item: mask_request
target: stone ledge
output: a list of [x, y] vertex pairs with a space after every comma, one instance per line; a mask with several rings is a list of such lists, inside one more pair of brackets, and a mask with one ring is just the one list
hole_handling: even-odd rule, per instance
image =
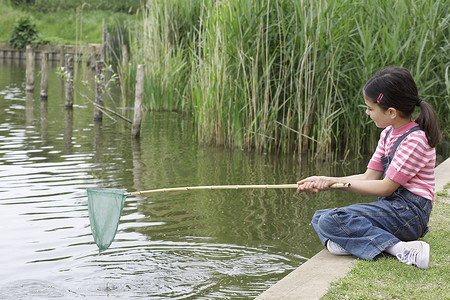
[[264, 300], [275, 299], [279, 300], [318, 299], [326, 293], [331, 281], [345, 276], [350, 269], [356, 257], [352, 256], [336, 256], [324, 249], [285, 277], [280, 281], [256, 298], [256, 300]]

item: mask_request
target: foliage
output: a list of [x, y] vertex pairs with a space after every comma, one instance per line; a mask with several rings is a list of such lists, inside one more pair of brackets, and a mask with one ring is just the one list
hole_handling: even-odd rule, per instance
[[133, 51], [143, 55], [135, 58], [145, 62], [148, 79], [146, 92], [149, 108], [159, 110], [187, 110], [196, 120], [200, 139], [206, 143], [256, 149], [260, 151], [310, 153], [321, 156], [332, 153], [342, 155], [372, 152], [376, 144], [379, 132], [364, 113], [361, 89], [367, 79], [383, 67], [394, 65], [408, 67], [417, 81], [421, 97], [435, 107], [448, 137], [450, 124], [447, 117], [450, 112], [448, 83], [441, 78], [448, 79], [449, 27], [450, 18], [445, 1], [373, 0], [356, 2], [351, 0], [267, 1], [245, 0], [211, 1], [192, 0], [187, 2], [155, 0], [148, 3], [144, 15], [143, 37]]
[[36, 46], [37, 44], [46, 43], [40, 39], [40, 35], [37, 30], [36, 25], [32, 22], [30, 18], [25, 17], [18, 20], [13, 32], [13, 33], [9, 39], [8, 42], [12, 47], [17, 48], [24, 48], [28, 45]]
[[102, 10], [116, 12], [133, 13], [140, 8], [142, 4], [142, 0], [129, 0], [125, 1], [121, 0], [73, 0], [69, 1], [65, 0], [11, 0], [10, 2], [17, 7], [20, 7], [28, 10], [32, 10], [42, 12], [54, 12], [70, 10], [75, 10], [82, 7], [91, 10]]
[[[112, 55], [118, 62], [121, 87], [124, 92], [133, 91], [136, 66], [145, 62], [147, 107], [154, 110], [172, 110], [188, 112], [195, 118], [200, 139], [205, 143], [252, 149], [262, 152], [289, 152], [346, 157], [351, 153], [357, 154], [373, 152], [379, 132], [364, 112], [361, 89], [367, 79], [384, 66], [398, 65], [409, 68], [418, 83], [421, 97], [437, 110], [446, 140], [439, 146], [449, 151], [450, 76], [449, 9], [445, 1], [380, 0], [354, 1], [348, 0], [312, 1], [277, 0], [273, 1], [237, 0], [218, 1], [204, 0], [177, 1], [173, 0], [153, 0], [139, 10], [135, 22], [119, 17], [116, 25], [112, 25], [110, 13], [91, 10], [104, 2], [68, 1], [77, 8], [76, 15], [66, 12], [33, 14], [46, 37], [58, 36], [63, 43], [83, 44], [88, 35], [90, 43], [101, 43], [101, 19], [105, 17], [112, 36]], [[122, 61], [122, 45], [126, 45], [129, 57], [128, 64]], [[28, 0], [29, 9], [37, 9], [36, 3], [45, 3], [40, 0]], [[59, 0], [47, 0], [48, 8]], [[141, 28], [136, 27], [142, 15], [144, 19]]]

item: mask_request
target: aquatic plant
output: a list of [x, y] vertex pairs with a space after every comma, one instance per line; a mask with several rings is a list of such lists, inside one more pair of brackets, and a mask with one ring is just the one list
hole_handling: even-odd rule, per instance
[[280, 0], [268, 1], [244, 0], [210, 1], [193, 0], [185, 2], [156, 0], [149, 2], [145, 8], [142, 38], [134, 51], [139, 52], [146, 65], [147, 77], [146, 87], [147, 107], [154, 110], [184, 110], [193, 115], [200, 139], [203, 143], [254, 149], [263, 152], [278, 152], [309, 153], [320, 157], [331, 154], [342, 156], [374, 151], [379, 131], [364, 113], [361, 89], [367, 79], [380, 69], [390, 65], [404, 66], [411, 70], [418, 84], [422, 98], [432, 104], [438, 112], [448, 137], [449, 130], [448, 115], [450, 111], [448, 96], [449, 13], [445, 1], [371, 0], [361, 2], [313, 0], [298, 1]]

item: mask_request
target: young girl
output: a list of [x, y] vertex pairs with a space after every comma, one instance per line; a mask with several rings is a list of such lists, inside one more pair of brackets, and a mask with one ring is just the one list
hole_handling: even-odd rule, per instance
[[[382, 131], [376, 150], [369, 163], [365, 173], [346, 177], [334, 177], [314, 176], [299, 181], [298, 193], [304, 192], [315, 193], [326, 190], [334, 183], [350, 183], [347, 191], [380, 197], [377, 202], [356, 204], [345, 207], [316, 211], [311, 223], [325, 247], [332, 253], [338, 255], [354, 255], [360, 258], [371, 260], [384, 251], [398, 258], [401, 262], [424, 269], [429, 267], [430, 248], [428, 243], [417, 240], [425, 235], [434, 197], [434, 186], [435, 148], [441, 136], [436, 114], [430, 105], [419, 98], [417, 87], [409, 71], [403, 68], [394, 67], [385, 69], [374, 75], [365, 85], [363, 91], [365, 103], [367, 107], [366, 112], [379, 128], [386, 128]], [[412, 115], [416, 106], [420, 108], [420, 114], [416, 120], [412, 122]]]

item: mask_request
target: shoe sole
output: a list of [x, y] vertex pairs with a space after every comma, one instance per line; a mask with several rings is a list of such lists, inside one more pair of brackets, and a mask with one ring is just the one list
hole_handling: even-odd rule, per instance
[[429, 268], [430, 250], [430, 245], [425, 242], [423, 242], [422, 245], [422, 257], [426, 257], [427, 258], [425, 263], [424, 265], [416, 266], [422, 269], [427, 269]]

